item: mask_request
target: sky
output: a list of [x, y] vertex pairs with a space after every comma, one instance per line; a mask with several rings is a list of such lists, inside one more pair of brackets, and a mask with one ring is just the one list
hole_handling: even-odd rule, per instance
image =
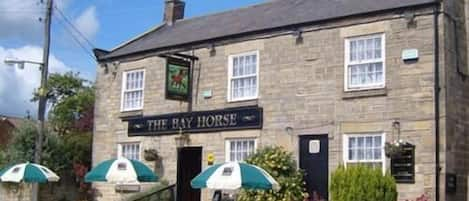
[[[94, 81], [96, 64], [92, 52], [93, 47], [109, 50], [130, 39], [148, 30], [162, 22], [164, 0], [54, 0], [54, 7], [52, 20], [51, 49], [49, 71], [53, 73], [62, 73], [70, 71], [77, 72], [86, 79]], [[37, 109], [37, 104], [30, 101], [33, 92], [40, 84], [40, 73], [37, 65], [26, 65], [24, 70], [5, 65], [2, 61], [6, 58], [14, 58], [23, 60], [42, 61], [42, 53], [44, 30], [44, 18], [46, 7], [46, 0], [0, 0], [0, 115], [5, 115], [23, 117], [29, 112], [36, 117]], [[266, 0], [186, 0], [185, 18], [195, 17], [260, 3]]]

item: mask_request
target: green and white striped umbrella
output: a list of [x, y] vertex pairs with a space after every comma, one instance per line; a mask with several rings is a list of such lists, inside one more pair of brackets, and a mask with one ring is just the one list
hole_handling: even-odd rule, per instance
[[201, 173], [191, 181], [191, 186], [196, 189], [203, 188], [215, 189], [220, 190], [235, 190], [240, 188], [251, 189], [272, 189], [277, 190], [280, 188], [278, 183], [264, 170], [259, 167], [245, 163], [239, 162], [229, 162], [227, 163], [214, 165], [208, 168]]
[[0, 182], [13, 182], [18, 183], [22, 182], [31, 183], [38, 183], [55, 182], [59, 181], [60, 177], [48, 168], [41, 165], [36, 164], [28, 162], [7, 167], [0, 171]]
[[85, 178], [85, 182], [99, 182], [122, 183], [127, 183], [150, 182], [156, 182], [158, 178], [151, 169], [141, 162], [136, 160], [131, 160], [124, 158], [118, 158], [105, 161], [99, 164], [88, 173], [86, 174]]

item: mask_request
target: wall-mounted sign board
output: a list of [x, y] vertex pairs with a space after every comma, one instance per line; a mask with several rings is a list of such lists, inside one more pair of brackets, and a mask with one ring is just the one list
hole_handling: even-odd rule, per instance
[[446, 193], [451, 194], [452, 194], [456, 193], [457, 189], [457, 175], [453, 173], [446, 173], [446, 186], [445, 184], [446, 189]]
[[250, 129], [261, 129], [263, 121], [263, 110], [259, 107], [255, 106], [253, 107], [242, 107], [219, 110], [190, 112], [169, 114], [155, 116], [137, 117], [127, 118], [122, 120], [128, 122], [128, 136], [152, 136], [172, 134], [176, 134], [180, 132], [189, 133], [211, 132], [235, 130]]
[[404, 49], [402, 52], [402, 56], [401, 56], [403, 61], [415, 61], [419, 59], [419, 53], [418, 49]]
[[415, 183], [415, 146], [410, 144], [406, 144], [408, 145], [402, 145], [402, 152], [399, 154], [391, 158], [391, 173], [392, 175], [395, 179], [397, 183]]

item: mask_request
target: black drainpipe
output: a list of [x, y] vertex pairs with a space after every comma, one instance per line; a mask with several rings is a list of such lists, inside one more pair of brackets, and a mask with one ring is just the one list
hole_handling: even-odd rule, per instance
[[440, 173], [441, 169], [440, 164], [440, 154], [439, 156], [440, 148], [440, 130], [439, 132], [440, 126], [440, 110], [439, 106], [440, 100], [439, 96], [441, 88], [440, 89], [439, 70], [439, 62], [440, 64], [439, 55], [439, 20], [440, 8], [441, 6], [439, 1], [434, 8], [434, 78], [434, 96], [435, 100], [434, 104], [435, 110], [435, 183], [435, 200], [440, 201]]

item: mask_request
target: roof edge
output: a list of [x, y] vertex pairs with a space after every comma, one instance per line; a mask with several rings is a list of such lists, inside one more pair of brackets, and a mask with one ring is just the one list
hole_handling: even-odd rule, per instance
[[[353, 17], [374, 14], [381, 12], [390, 12], [405, 8], [423, 7], [435, 5], [440, 4], [442, 0], [434, 0], [430, 2], [405, 6], [381, 10], [367, 12], [341, 16], [339, 17], [324, 19], [295, 24], [291, 24], [283, 26], [278, 27], [274, 27], [267, 29], [253, 31], [218, 37], [205, 40], [194, 41], [192, 42], [163, 47], [152, 49], [138, 51], [126, 54], [111, 56], [103, 55], [98, 61], [103, 61], [116, 59], [133, 55], [147, 52], [158, 51], [163, 51], [167, 49], [175, 48], [183, 46], [209, 42], [214, 41], [222, 40], [228, 37], [240, 37], [244, 36], [249, 35], [272, 32], [283, 29], [291, 27], [302, 26], [307, 26], [315, 23], [319, 23], [331, 21], [338, 20], [348, 17]], [[109, 51], [111, 53], [118, 49], [123, 47], [128, 44], [144, 36], [165, 26], [167, 24], [161, 24], [154, 28], [144, 33], [128, 41]], [[263, 4], [256, 4], [247, 7], [257, 6]], [[270, 3], [276, 0], [272, 0], [265, 3]], [[204, 16], [210, 16], [209, 14]], [[203, 15], [198, 17], [204, 17]], [[190, 18], [186, 20], [194, 19]], [[224, 12], [229, 12], [228, 10]]]
[[130, 39], [119, 44], [115, 47], [108, 51], [111, 52], [115, 51], [125, 46], [134, 41], [139, 39], [152, 32], [156, 31], [161, 28], [165, 26], [167, 24], [165, 23], [161, 23], [163, 24], [159, 24], [138, 35]]

